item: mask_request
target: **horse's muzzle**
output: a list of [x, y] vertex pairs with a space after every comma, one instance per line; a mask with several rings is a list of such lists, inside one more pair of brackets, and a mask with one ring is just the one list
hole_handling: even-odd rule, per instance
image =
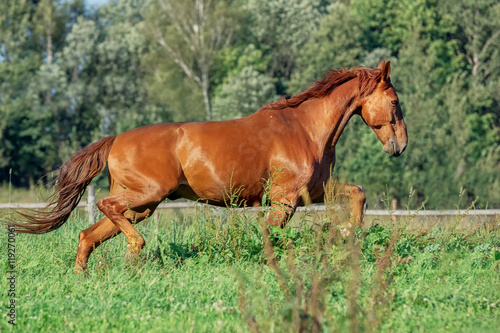
[[404, 151], [406, 149], [407, 143], [405, 142], [402, 144], [398, 143], [398, 141], [396, 137], [395, 136], [388, 139], [387, 143], [383, 146], [383, 150], [388, 154], [392, 156], [397, 157], [401, 155]]

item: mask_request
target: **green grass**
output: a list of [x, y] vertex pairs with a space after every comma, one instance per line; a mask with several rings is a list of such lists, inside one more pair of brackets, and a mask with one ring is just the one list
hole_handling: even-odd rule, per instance
[[[16, 235], [16, 306], [17, 322], [14, 329], [8, 322], [6, 306], [11, 299], [7, 296], [8, 284], [5, 276], [1, 280], [0, 330], [14, 330], [28, 332], [191, 332], [284, 332], [300, 330], [334, 332], [354, 331], [435, 332], [496, 332], [500, 326], [500, 221], [463, 221], [459, 219], [418, 221], [400, 219], [396, 228], [382, 221], [375, 221], [346, 238], [339, 236], [338, 227], [323, 224], [336, 218], [327, 215], [300, 215], [285, 231], [273, 230], [273, 247], [264, 245], [258, 218], [253, 214], [230, 211], [214, 213], [204, 209], [186, 217], [160, 220], [157, 233], [154, 221], [137, 226], [147, 243], [139, 263], [132, 265], [125, 261], [126, 239], [121, 235], [105, 243], [92, 254], [87, 277], [73, 274], [73, 268], [79, 230], [86, 228], [86, 217], [75, 214], [60, 230], [44, 235]], [[7, 271], [7, 232], [1, 232], [0, 239], [4, 276]]]

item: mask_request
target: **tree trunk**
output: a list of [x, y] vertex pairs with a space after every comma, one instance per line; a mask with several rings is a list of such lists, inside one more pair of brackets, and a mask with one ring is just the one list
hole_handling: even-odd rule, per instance
[[209, 83], [208, 74], [203, 72], [202, 77], [202, 90], [205, 107], [206, 116], [206, 120], [209, 121], [211, 120], [211, 106], [209, 92]]
[[[52, 45], [52, 35], [50, 31], [49, 27], [47, 27], [47, 42], [46, 46], [47, 58], [47, 64], [48, 66], [52, 65], [53, 58]], [[51, 92], [50, 90], [45, 93], [45, 104], [47, 105], [51, 104]]]

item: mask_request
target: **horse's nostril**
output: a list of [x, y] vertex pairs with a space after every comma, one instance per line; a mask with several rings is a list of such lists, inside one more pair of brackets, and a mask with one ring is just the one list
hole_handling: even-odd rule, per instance
[[388, 139], [389, 149], [390, 147], [390, 152], [393, 153], [395, 152], [395, 146], [396, 148], [394, 137], [393, 139], [392, 137]]
[[387, 148], [385, 149], [387, 153], [393, 156], [398, 156], [403, 152], [398, 148], [400, 147], [396, 137], [392, 137], [387, 140]]
[[401, 150], [400, 154], [401, 154], [406, 150], [407, 146], [406, 143], [403, 148]]

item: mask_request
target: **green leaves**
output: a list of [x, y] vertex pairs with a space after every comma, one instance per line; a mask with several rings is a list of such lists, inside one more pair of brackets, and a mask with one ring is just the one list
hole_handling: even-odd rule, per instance
[[258, 72], [251, 66], [246, 66], [239, 72], [232, 76], [228, 76], [224, 82], [220, 87], [220, 91], [215, 95], [213, 107], [214, 119], [219, 120], [224, 120], [244, 117], [253, 113], [264, 105], [271, 102], [276, 101], [278, 97], [275, 91], [275, 87], [271, 78]]
[[159, 63], [166, 65], [170, 70], [177, 69], [187, 78], [198, 87], [203, 97], [202, 101], [205, 109], [205, 120], [210, 120], [212, 116], [212, 104], [211, 99], [212, 81], [211, 77], [213, 65], [220, 50], [230, 44], [234, 33], [238, 28], [237, 12], [233, 11], [226, 1], [189, 0], [185, 1], [159, 0], [152, 1], [152, 5], [147, 12], [145, 32], [155, 44], [155, 50], [161, 57], [154, 59]]
[[[364, 52], [361, 44], [362, 40], [361, 22], [359, 18], [354, 15], [352, 9], [340, 3], [335, 3], [328, 8], [328, 12], [323, 16], [319, 22], [319, 28], [312, 31], [305, 45], [299, 49], [297, 63], [297, 67], [293, 73], [290, 88], [295, 94], [305, 89], [311, 84], [312, 80], [321, 78], [327, 70], [334, 68], [349, 68], [359, 64], [360, 57]], [[376, 66], [380, 60], [378, 60]]]
[[[290, 0], [286, 1], [280, 0], [250, 0], [245, 8], [247, 13], [250, 24], [251, 42], [264, 52], [264, 56], [269, 57], [269, 66], [266, 72], [272, 77], [276, 77], [280, 79], [285, 87], [293, 72], [298, 54], [303, 48], [310, 38], [311, 34], [316, 30], [321, 17], [321, 0]], [[283, 94], [286, 91], [278, 91]]]

